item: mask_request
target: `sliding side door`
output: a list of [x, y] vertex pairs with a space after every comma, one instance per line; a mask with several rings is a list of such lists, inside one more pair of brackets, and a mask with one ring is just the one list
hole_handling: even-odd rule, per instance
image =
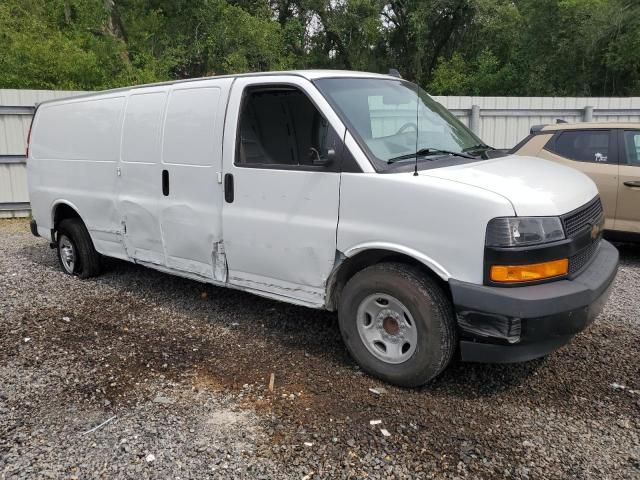
[[200, 276], [208, 280], [226, 281], [226, 269], [222, 247], [222, 186], [219, 182], [222, 170], [222, 141], [226, 103], [232, 79], [228, 78], [174, 84], [169, 93], [163, 132], [161, 175], [163, 181], [160, 202], [160, 218], [167, 267]]

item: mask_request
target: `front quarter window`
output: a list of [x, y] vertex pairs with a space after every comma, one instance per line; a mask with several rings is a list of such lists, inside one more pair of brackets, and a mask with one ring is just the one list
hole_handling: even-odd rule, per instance
[[340, 115], [365, 151], [378, 171], [384, 171], [400, 164], [411, 164], [414, 159], [405, 158], [398, 161], [399, 157], [410, 156], [418, 151], [429, 150], [432, 154], [421, 154], [421, 161], [432, 161], [442, 151], [463, 153], [483, 145], [481, 140], [477, 137], [454, 116], [420, 88], [416, 93], [416, 86], [406, 81], [393, 79], [353, 78], [327, 78], [316, 81], [316, 85]]

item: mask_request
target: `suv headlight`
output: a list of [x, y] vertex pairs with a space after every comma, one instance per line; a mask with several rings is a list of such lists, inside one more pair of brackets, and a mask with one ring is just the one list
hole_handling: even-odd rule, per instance
[[486, 246], [499, 247], [513, 247], [535, 245], [553, 242], [565, 239], [565, 233], [560, 218], [556, 217], [502, 217], [493, 219], [488, 223], [485, 242]]

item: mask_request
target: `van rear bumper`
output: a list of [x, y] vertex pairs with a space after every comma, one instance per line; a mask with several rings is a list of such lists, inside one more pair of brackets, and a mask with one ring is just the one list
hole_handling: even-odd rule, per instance
[[31, 232], [34, 236], [39, 237], [38, 229], [35, 219], [32, 219], [30, 222], [30, 228]]
[[591, 264], [580, 274], [572, 280], [562, 280], [538, 285], [508, 288], [477, 285], [453, 280], [449, 281], [461, 336], [461, 355], [463, 361], [498, 363], [507, 363], [531, 360], [548, 354], [569, 342], [573, 336], [590, 325], [601, 311], [609, 295], [618, 267], [618, 251], [609, 242], [602, 240]]

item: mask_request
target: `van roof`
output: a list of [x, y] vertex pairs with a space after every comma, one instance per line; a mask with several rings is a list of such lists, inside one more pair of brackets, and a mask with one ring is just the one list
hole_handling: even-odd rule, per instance
[[224, 78], [235, 78], [259, 76], [293, 75], [305, 78], [308, 80], [314, 80], [324, 78], [366, 78], [397, 79], [397, 77], [390, 75], [358, 71], [338, 70], [302, 70], [280, 71], [258, 72], [239, 74], [222, 75], [184, 79], [130, 86], [92, 92], [74, 96], [48, 100], [39, 103], [39, 105], [62, 102], [69, 100], [82, 98], [116, 92], [124, 92], [135, 89], [154, 86], [160, 86]]

